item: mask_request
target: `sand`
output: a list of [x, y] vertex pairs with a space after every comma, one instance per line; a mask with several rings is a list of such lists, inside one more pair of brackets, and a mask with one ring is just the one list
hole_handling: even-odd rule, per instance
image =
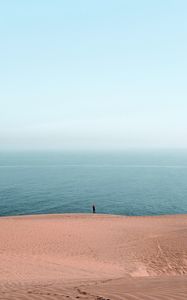
[[148, 217], [132, 217], [90, 214], [65, 214], [61, 215], [47, 215], [12, 217], [0, 217], [0, 299], [6, 300], [11, 299], [95, 299], [99, 300], [116, 299], [187, 299], [187, 215]]

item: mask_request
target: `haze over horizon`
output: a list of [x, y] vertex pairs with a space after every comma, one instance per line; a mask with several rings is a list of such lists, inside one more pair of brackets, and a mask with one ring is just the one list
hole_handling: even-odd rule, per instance
[[187, 42], [186, 38], [187, 30], [187, 21], [186, 16], [187, 2], [181, 0], [177, 1], [171, 0], [151, 2], [146, 0], [122, 1], [97, 1], [76, 0], [66, 1], [54, 0], [53, 2], [44, 0], [28, 2], [21, 0], [9, 0], [0, 4], [1, 48], [1, 59], [0, 78], [1, 82], [0, 103], [1, 112], [0, 123], [0, 150], [29, 149], [60, 149], [64, 150], [79, 149], [113, 149], [140, 148], [187, 148], [186, 136], [187, 128], [187, 103], [186, 99], [187, 91], [186, 79], [187, 75]]

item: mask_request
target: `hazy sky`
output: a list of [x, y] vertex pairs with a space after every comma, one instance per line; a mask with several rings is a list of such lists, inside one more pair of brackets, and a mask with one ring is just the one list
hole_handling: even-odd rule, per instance
[[117, 149], [147, 147], [187, 147], [187, 1], [177, 0], [140, 0], [34, 0], [30, 1], [20, 0], [8, 0], [0, 2], [0, 51], [1, 55], [0, 66], [0, 149]]

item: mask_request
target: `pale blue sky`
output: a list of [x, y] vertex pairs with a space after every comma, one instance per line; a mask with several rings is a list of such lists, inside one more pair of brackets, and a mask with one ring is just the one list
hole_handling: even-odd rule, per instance
[[8, 0], [0, 2], [0, 51], [1, 55], [0, 66], [0, 149], [117, 149], [149, 147], [177, 147], [182, 148], [187, 147], [187, 31], [187, 2], [179, 0], [127, 0], [67, 0], [34, 0], [30, 1], [20, 0]]

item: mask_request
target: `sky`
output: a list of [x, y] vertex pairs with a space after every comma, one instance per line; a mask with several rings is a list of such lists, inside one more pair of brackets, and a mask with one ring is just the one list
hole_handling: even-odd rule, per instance
[[85, 150], [144, 148], [187, 148], [187, 16], [187, 2], [182, 0], [158, 0], [154, 1], [146, 0], [52, 0], [34, 0], [30, 1], [20, 0], [7, 0], [0, 3], [0, 84], [0, 150], [30, 149]]

